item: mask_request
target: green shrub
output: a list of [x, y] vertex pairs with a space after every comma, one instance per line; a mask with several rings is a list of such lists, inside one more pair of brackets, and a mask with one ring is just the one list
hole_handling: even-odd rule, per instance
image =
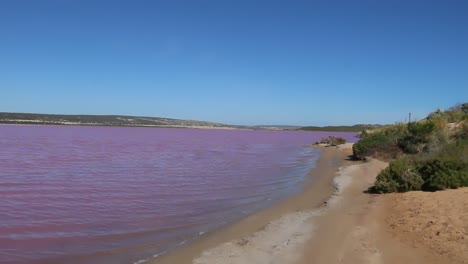
[[439, 109], [437, 109], [437, 110], [429, 114], [427, 117], [428, 120], [436, 120], [445, 119], [446, 117], [446, 116], [445, 112], [444, 112]]
[[447, 117], [447, 121], [451, 123], [454, 122], [458, 122], [464, 119], [466, 114], [463, 111], [459, 110], [453, 110], [451, 111], [447, 111], [446, 113]]
[[436, 127], [436, 126], [435, 122], [431, 121], [427, 121], [425, 122], [419, 122], [409, 123], [408, 126], [408, 131], [413, 138], [413, 139], [418, 141], [423, 142], [427, 141], [428, 138], [431, 133], [435, 131]]
[[329, 136], [328, 138], [322, 138], [319, 143], [322, 144], [328, 144], [334, 146], [347, 143], [346, 142], [346, 140], [344, 138], [338, 137]]
[[386, 127], [375, 133], [366, 134], [362, 134], [362, 139], [353, 146], [353, 153], [356, 158], [362, 159], [366, 156], [369, 156], [380, 152], [384, 158], [396, 158], [402, 151], [406, 153], [417, 153], [424, 149], [425, 146], [436, 127], [435, 123], [431, 121], [406, 124], [400, 123]]
[[428, 143], [424, 145], [423, 151], [427, 153], [437, 153], [450, 143], [449, 142], [449, 136], [446, 130], [444, 129], [438, 129], [440, 130], [436, 130], [430, 138]]
[[421, 152], [425, 145], [424, 143], [420, 142], [414, 140], [413, 136], [409, 135], [398, 140], [398, 145], [402, 150], [404, 152], [410, 154], [415, 154]]
[[[438, 110], [428, 115], [426, 120], [410, 123], [406, 125], [399, 124], [385, 128], [374, 134], [370, 133], [352, 147], [356, 157], [361, 157], [373, 154], [381, 150], [394, 151], [389, 142], [393, 142], [405, 153], [404, 157], [390, 162], [389, 167], [384, 170], [377, 176], [375, 184], [369, 191], [381, 193], [394, 192], [403, 192], [415, 190], [434, 191], [468, 186], [468, 102], [453, 107], [445, 111]], [[446, 122], [458, 122], [458, 124], [448, 126]]]
[[375, 184], [370, 190], [371, 192], [380, 193], [403, 192], [420, 190], [427, 191], [434, 191], [447, 189], [451, 189], [468, 186], [468, 166], [460, 160], [451, 158], [435, 158], [418, 164], [414, 164], [405, 160], [396, 160], [390, 163], [388, 167], [379, 174], [376, 179]]
[[426, 121], [424, 122], [419, 122], [409, 123], [407, 127], [408, 129], [408, 134], [398, 139], [398, 145], [405, 153], [414, 154], [421, 152], [424, 148], [428, 142], [430, 142], [431, 137], [437, 127], [435, 121]]
[[449, 171], [438, 171], [425, 182], [423, 186], [423, 191], [434, 191], [448, 189], [456, 189], [456, 188], [468, 186], [468, 173], [463, 174], [461, 171], [447, 170]]
[[418, 172], [414, 165], [408, 160], [404, 159], [399, 159], [401, 160], [396, 160], [390, 163], [388, 167], [380, 172], [376, 179], [375, 186], [370, 189], [371, 192], [380, 193], [402, 192], [418, 190], [421, 190], [422, 185], [424, 184], [424, 180]]
[[359, 159], [363, 159], [379, 150], [384, 151], [390, 147], [395, 145], [391, 137], [387, 136], [382, 133], [373, 133], [375, 134], [370, 134], [363, 138], [359, 141], [353, 145], [353, 155]]
[[464, 164], [468, 166], [468, 138], [464, 138], [458, 140], [453, 143], [445, 145], [437, 155], [438, 157], [442, 157], [459, 160], [460, 161]]
[[466, 186], [468, 186], [468, 169], [467, 164], [462, 162], [460, 159], [449, 157], [439, 157], [424, 162], [419, 168], [419, 172], [422, 176], [425, 182], [422, 188], [425, 191], [435, 191], [439, 190], [456, 188]]
[[408, 156], [403, 159], [399, 159], [389, 163], [389, 167], [384, 170], [377, 176], [375, 184], [369, 191], [378, 193], [399, 192], [403, 192], [415, 190], [434, 191], [468, 186], [468, 139], [460, 140], [454, 143], [447, 143], [441, 144], [439, 148], [430, 153], [422, 153], [415, 155]]

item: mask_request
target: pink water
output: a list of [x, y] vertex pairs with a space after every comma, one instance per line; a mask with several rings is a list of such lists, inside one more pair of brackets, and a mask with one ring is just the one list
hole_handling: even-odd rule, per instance
[[307, 173], [313, 166], [320, 154], [318, 150], [303, 147], [329, 135], [338, 135], [355, 142], [354, 133], [334, 133], [290, 131], [203, 130], [187, 129], [45, 126], [1, 125], [0, 130], [0, 263], [130, 263], [155, 257], [182, 244], [187, 243], [213, 229], [280, 200], [300, 190]]

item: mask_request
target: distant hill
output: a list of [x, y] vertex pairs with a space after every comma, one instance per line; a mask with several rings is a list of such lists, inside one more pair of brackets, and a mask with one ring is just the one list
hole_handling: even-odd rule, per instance
[[235, 126], [231, 126], [224, 124], [204, 121], [184, 120], [167, 118], [155, 117], [128, 116], [120, 115], [69, 115], [47, 114], [17, 113], [12, 113], [0, 112], [0, 124], [30, 124], [53, 125], [68, 125], [111, 126], [147, 127], [182, 127], [205, 128], [236, 128]]
[[310, 126], [298, 128], [298, 130], [315, 131], [340, 132], [358, 132], [369, 129], [377, 128], [383, 126], [381, 125], [373, 124], [375, 125], [367, 124], [356, 124], [358, 125], [346, 126], [322, 126], [324, 127], [316, 126]]
[[370, 129], [380, 127], [379, 125], [365, 125], [361, 124], [352, 126], [327, 126], [323, 127], [313, 126], [302, 127], [283, 125], [265, 125], [251, 126], [231, 125], [219, 123], [203, 121], [175, 119], [170, 118], [137, 116], [115, 115], [73, 115], [51, 114], [23, 113], [18, 113], [0, 112], [0, 124], [27, 124], [50, 125], [70, 125], [93, 126], [109, 126], [132, 127], [168, 127], [191, 128], [233, 129], [288, 130], [326, 131], [335, 132], [335, 131], [350, 132], [359, 132], [365, 129]]

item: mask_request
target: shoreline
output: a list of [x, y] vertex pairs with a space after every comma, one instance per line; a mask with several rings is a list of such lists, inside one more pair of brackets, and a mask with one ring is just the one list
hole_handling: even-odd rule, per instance
[[[106, 127], [129, 128], [176, 128], [183, 129], [181, 128], [194, 129], [202, 129], [225, 130], [257, 130], [252, 128], [241, 128], [225, 126], [226, 127], [206, 126], [193, 126], [171, 125], [108, 125], [104, 124], [84, 123], [52, 123], [30, 122], [22, 122], [16, 123], [0, 122], [0, 125], [7, 125], [30, 126], [50, 126], [73, 127]], [[256, 129], [259, 130], [271, 130], [269, 129]]]
[[[207, 233], [193, 242], [153, 259], [149, 260], [143, 263], [165, 264], [176, 263], [191, 263], [206, 251], [216, 247], [233, 241], [237, 241], [235, 246], [243, 246], [249, 243], [247, 238], [266, 230], [265, 234], [270, 234], [273, 232], [268, 232], [269, 227], [273, 224], [288, 226], [293, 222], [301, 224], [307, 222], [311, 216], [310, 211], [316, 210], [323, 206], [334, 193], [336, 189], [334, 179], [340, 168], [350, 166], [354, 162], [347, 160], [352, 153], [349, 144], [347, 148], [314, 146], [322, 151], [320, 157], [317, 161], [315, 167], [309, 172], [305, 181], [313, 181], [313, 183], [305, 185], [303, 190], [299, 193], [280, 202], [225, 226]], [[301, 229], [304, 234], [300, 236], [302, 239], [307, 238], [307, 230], [302, 230], [302, 226], [297, 230], [290, 230], [288, 231], [294, 233]], [[205, 263], [204, 260], [197, 260], [197, 263]], [[279, 244], [270, 246], [278, 248]], [[221, 253], [220, 259], [225, 258]], [[285, 216], [291, 218], [285, 220]], [[281, 241], [283, 237], [277, 237]], [[304, 211], [309, 213], [302, 214]], [[292, 234], [284, 234], [288, 236]]]

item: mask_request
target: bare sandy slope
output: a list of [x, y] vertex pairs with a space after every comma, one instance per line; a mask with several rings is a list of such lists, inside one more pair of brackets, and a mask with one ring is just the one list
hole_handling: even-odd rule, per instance
[[386, 214], [385, 223], [389, 228], [389, 232], [404, 243], [411, 247], [424, 247], [429, 249], [434, 253], [444, 258], [449, 263], [468, 263], [468, 188], [461, 188], [463, 189], [441, 191], [433, 193], [421, 192], [412, 192], [401, 194], [392, 194], [384, 196], [385, 210]]

